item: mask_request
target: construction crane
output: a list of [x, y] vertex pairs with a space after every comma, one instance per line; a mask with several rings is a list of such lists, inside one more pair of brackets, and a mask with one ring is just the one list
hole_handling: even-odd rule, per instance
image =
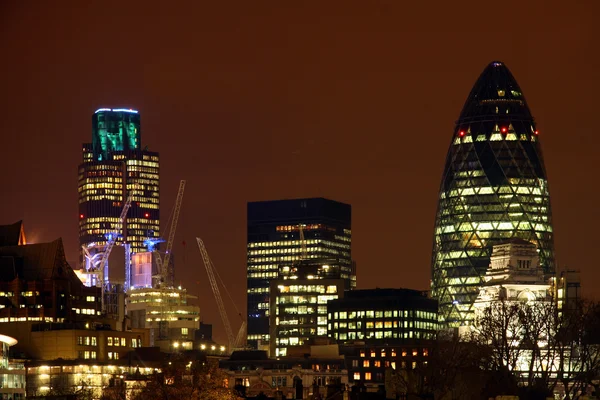
[[114, 226], [115, 232], [108, 235], [106, 246], [99, 262], [97, 263], [93, 263], [93, 259], [96, 255], [92, 256], [87, 249], [83, 247], [86, 256], [94, 267], [91, 273], [97, 276], [97, 283], [99, 282], [101, 289], [101, 308], [103, 313], [106, 311], [105, 306], [105, 293], [106, 289], [105, 274], [105, 267], [111, 252], [123, 227], [123, 224], [132, 202], [132, 195], [130, 195], [127, 200], [122, 210], [116, 225]]
[[304, 260], [308, 258], [306, 242], [303, 227], [304, 229], [304, 224], [299, 224], [299, 230], [301, 249], [301, 255], [299, 259]]
[[160, 286], [167, 281], [169, 273], [168, 269], [169, 267], [170, 258], [175, 236], [175, 234], [179, 217], [184, 193], [186, 181], [181, 179], [178, 192], [175, 203], [167, 244], [165, 251], [164, 261], [158, 252], [155, 253], [157, 261], [158, 272], [157, 276], [157, 285]]
[[[246, 322], [237, 308], [230, 294], [214, 266], [208, 254], [205, 246], [203, 242], [200, 238], [196, 238], [206, 269], [209, 280], [221, 317], [225, 329], [229, 344], [229, 349], [231, 352], [235, 349], [242, 348], [246, 331]], [[225, 307], [217, 281], [217, 277], [233, 304], [242, 322], [238, 335], [235, 338], [233, 332]]]

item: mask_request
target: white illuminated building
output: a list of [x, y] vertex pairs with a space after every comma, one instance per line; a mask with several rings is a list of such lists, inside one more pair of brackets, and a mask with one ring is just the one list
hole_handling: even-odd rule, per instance
[[128, 293], [127, 306], [127, 312], [130, 319], [132, 328], [143, 328], [150, 329], [150, 346], [159, 346], [164, 351], [191, 350], [193, 345], [195, 331], [200, 327], [200, 310], [198, 306], [189, 304], [187, 300], [197, 298], [189, 294], [181, 287], [150, 288], [131, 288]]
[[548, 302], [552, 301], [552, 279], [545, 275], [539, 261], [538, 251], [535, 245], [522, 239], [512, 239], [506, 243], [494, 246], [489, 267], [487, 271], [477, 299], [474, 305], [476, 316], [480, 316], [483, 310], [494, 302], [501, 301], [541, 301]]

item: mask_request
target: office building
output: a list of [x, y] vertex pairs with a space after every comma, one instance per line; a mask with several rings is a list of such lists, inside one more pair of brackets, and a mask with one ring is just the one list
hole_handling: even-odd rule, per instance
[[269, 290], [271, 280], [279, 278], [280, 267], [291, 267], [303, 257], [307, 259], [334, 258], [339, 259], [341, 277], [348, 280], [351, 288], [356, 286], [355, 272], [351, 256], [351, 206], [322, 198], [283, 200], [248, 203], [247, 215], [248, 221], [247, 254], [248, 332], [248, 344], [256, 348], [259, 343], [268, 344], [270, 335], [269, 326]]
[[281, 267], [280, 278], [270, 281], [270, 326], [271, 330], [270, 355], [276, 357], [287, 357], [289, 347], [308, 345], [316, 338], [327, 338], [327, 307], [328, 301], [343, 297], [345, 291], [350, 289], [350, 280], [341, 277], [342, 266], [337, 259], [309, 259], [294, 263], [292, 267], [285, 266]]
[[365, 341], [398, 339], [402, 340], [425, 339], [430, 340], [435, 338], [438, 327], [437, 300], [428, 298], [426, 292], [408, 289], [369, 289], [347, 292], [343, 298], [327, 302], [328, 333], [329, 337], [341, 343], [356, 340]]
[[21, 400], [25, 398], [26, 377], [24, 364], [10, 358], [9, 355], [9, 351], [10, 347], [15, 345], [18, 341], [12, 337], [0, 334], [0, 400]]
[[131, 327], [137, 329], [148, 329], [150, 333], [150, 346], [158, 346], [164, 351], [177, 351], [193, 349], [195, 332], [200, 326], [199, 306], [188, 304], [188, 300], [197, 297], [189, 295], [184, 288], [137, 288], [129, 292], [127, 302], [127, 312], [131, 323]]
[[[100, 108], [92, 115], [92, 142], [83, 144], [83, 161], [79, 168], [78, 184], [79, 198], [79, 231], [80, 245], [87, 248], [90, 256], [86, 257], [85, 252], [81, 252], [81, 266], [89, 270], [90, 258], [104, 251], [109, 235], [116, 235], [118, 244], [127, 243], [130, 253], [146, 251], [145, 240], [158, 238], [160, 230], [159, 197], [159, 154], [142, 147], [140, 115], [136, 110]], [[117, 224], [125, 203], [130, 196], [132, 202], [121, 230], [117, 231]]]
[[397, 370], [413, 369], [426, 365], [436, 339], [438, 324], [437, 301], [428, 297], [426, 292], [408, 289], [367, 289], [348, 292], [343, 298], [329, 301], [327, 305], [328, 313], [328, 336], [338, 342], [346, 359], [348, 371], [348, 380], [351, 385], [361, 385], [371, 392], [377, 391], [385, 383], [386, 371], [390, 368]]
[[501, 62], [492, 62], [484, 70], [472, 89], [455, 126], [447, 156], [438, 196], [438, 208], [436, 216], [432, 257], [432, 296], [439, 301], [441, 323], [448, 328], [471, 324], [474, 318], [473, 306], [489, 264], [493, 246], [512, 238], [520, 238], [536, 245], [541, 267], [545, 273], [553, 274], [555, 269], [552, 220], [548, 182], [542, 155], [540, 140], [542, 136], [533, 118], [521, 89], [506, 65]]

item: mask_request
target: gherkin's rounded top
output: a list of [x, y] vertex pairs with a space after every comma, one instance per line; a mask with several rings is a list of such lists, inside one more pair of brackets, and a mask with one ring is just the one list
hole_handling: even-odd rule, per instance
[[477, 121], [492, 120], [509, 117], [512, 119], [524, 119], [531, 120], [533, 119], [522, 92], [518, 84], [510, 71], [502, 61], [492, 61], [484, 70], [473, 87], [463, 107], [458, 123], [463, 124]]

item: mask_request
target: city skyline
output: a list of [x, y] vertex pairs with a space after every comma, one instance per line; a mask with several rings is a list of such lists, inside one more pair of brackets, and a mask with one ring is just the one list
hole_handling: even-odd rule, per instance
[[[594, 11], [583, 3], [540, 11], [534, 4], [520, 5], [521, 13], [503, 21], [480, 17], [485, 6], [441, 10], [445, 16], [431, 16], [423, 27], [426, 5], [389, 5], [365, 9], [348, 5], [344, 13], [334, 6], [285, 5], [254, 9], [246, 5], [235, 10], [199, 5], [164, 16], [160, 8], [149, 6], [144, 18], [137, 18], [138, 4], [122, 4], [116, 14], [108, 7], [51, 6], [44, 4], [34, 7], [4, 3], [0, 9], [0, 49], [13, 61], [0, 66], [3, 76], [9, 76], [1, 102], [0, 130], [12, 145], [2, 146], [3, 171], [19, 170], [19, 174], [6, 174], [0, 221], [4, 225], [23, 219], [29, 242], [48, 242], [62, 236], [69, 261], [77, 261], [77, 166], [80, 162], [82, 142], [89, 138], [89, 115], [100, 106], [135, 108], [144, 116], [144, 142], [161, 153], [161, 203], [171, 210], [180, 178], [189, 180], [176, 242], [177, 268], [176, 282], [185, 282], [192, 294], [199, 294], [202, 318], [222, 331], [194, 237], [203, 237], [217, 268], [232, 278], [230, 290], [239, 304], [245, 305], [246, 203], [251, 201], [322, 196], [353, 205], [353, 256], [358, 264], [358, 289], [379, 286], [429, 288], [431, 243], [439, 181], [450, 135], [468, 89], [483, 67], [496, 58], [506, 62], [517, 77], [537, 118], [551, 187], [558, 265], [581, 269], [585, 282], [599, 279], [590, 250], [599, 216], [594, 203], [598, 191], [593, 184], [596, 148], [600, 146], [592, 119], [597, 91]], [[112, 59], [97, 58], [101, 43], [112, 43]], [[106, 22], [127, 28], [128, 35], [100, 29]], [[468, 42], [470, 51], [459, 57], [456, 51]], [[598, 296], [597, 288], [586, 286], [587, 294]], [[63, 13], [79, 15], [65, 22]]]

